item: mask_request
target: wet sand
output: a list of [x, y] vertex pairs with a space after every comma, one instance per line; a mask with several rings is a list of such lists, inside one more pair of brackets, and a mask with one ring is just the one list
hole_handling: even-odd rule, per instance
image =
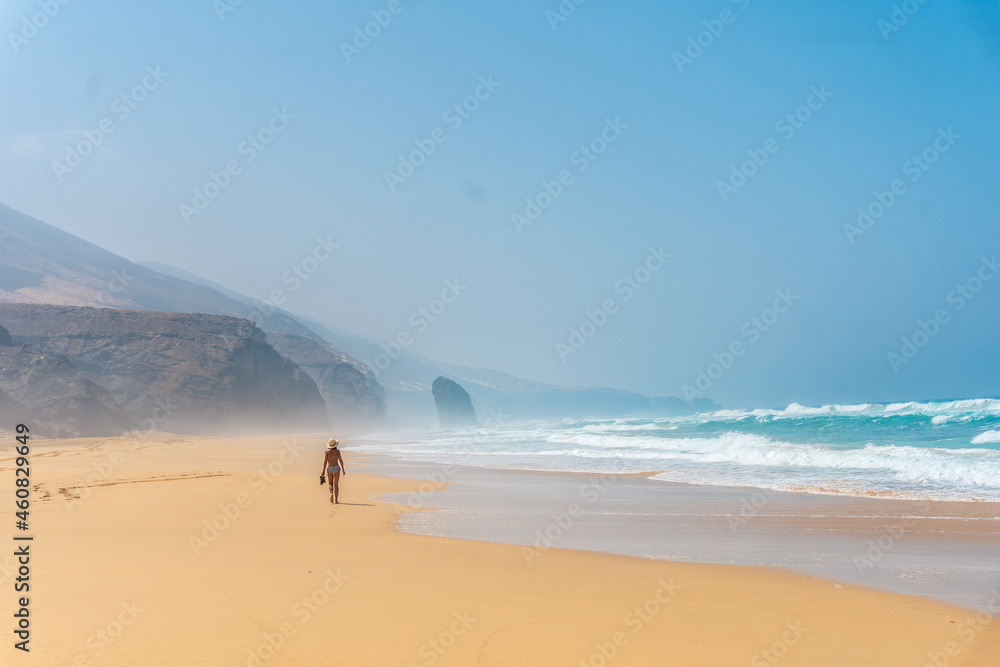
[[[446, 492], [387, 497], [392, 500], [441, 511], [410, 514], [400, 522], [406, 532], [533, 546], [551, 546], [680, 561], [779, 567], [848, 584], [930, 597], [975, 609], [984, 608], [1000, 588], [1000, 503], [932, 502], [774, 492], [757, 489], [691, 485], [649, 480], [644, 475], [608, 476], [511, 471], [407, 462], [380, 455], [371, 457], [370, 469], [409, 478], [447, 481], [451, 485]], [[568, 524], [565, 517], [575, 502], [581, 509]]]

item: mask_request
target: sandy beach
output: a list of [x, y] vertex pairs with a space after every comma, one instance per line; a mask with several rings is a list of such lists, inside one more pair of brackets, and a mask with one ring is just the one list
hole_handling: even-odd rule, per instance
[[[165, 437], [134, 440], [121, 438], [35, 441], [32, 456], [31, 653], [16, 651], [10, 633], [0, 653], [4, 665], [466, 665], [1000, 665], [1000, 625], [988, 614], [926, 598], [902, 595], [761, 567], [685, 563], [553, 548], [528, 556], [521, 546], [406, 534], [397, 529], [400, 507], [377, 499], [384, 493], [411, 493], [427, 483], [352, 472], [360, 458], [347, 447], [341, 506], [332, 506], [318, 478], [324, 440], [299, 437], [217, 439]], [[13, 459], [9, 448], [2, 459], [4, 525], [13, 526]], [[8, 548], [0, 561], [6, 614], [13, 608], [14, 557]]]

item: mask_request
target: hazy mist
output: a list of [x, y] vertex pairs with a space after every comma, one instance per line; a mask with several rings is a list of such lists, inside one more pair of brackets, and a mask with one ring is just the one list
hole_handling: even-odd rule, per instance
[[795, 3], [748, 0], [673, 4], [586, 2], [564, 17], [557, 2], [356, 2], [341, 4], [191, 1], [155, 4], [68, 3], [36, 30], [26, 28], [38, 4], [17, 0], [0, 8], [5, 44], [0, 50], [0, 202], [129, 258], [171, 264], [289, 311], [356, 332], [406, 342], [409, 351], [445, 362], [495, 369], [552, 384], [618, 387], [651, 395], [682, 395], [687, 384], [723, 405], [775, 405], [1000, 395], [1000, 303], [997, 157], [1000, 146], [1000, 8], [985, 2], [927, 3], [894, 18], [894, 2]]

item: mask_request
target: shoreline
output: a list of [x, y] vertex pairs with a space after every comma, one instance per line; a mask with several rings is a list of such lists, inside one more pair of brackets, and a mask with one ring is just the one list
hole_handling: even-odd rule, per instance
[[364, 450], [357, 450], [353, 452], [359, 456], [383, 457], [396, 462], [438, 468], [444, 467], [469, 468], [507, 473], [516, 473], [528, 476], [590, 478], [599, 475], [606, 475], [621, 478], [641, 479], [678, 487], [717, 489], [738, 489], [751, 492], [759, 491], [770, 494], [782, 494], [883, 501], [888, 502], [923, 502], [935, 504], [980, 504], [1000, 508], [1000, 500], [989, 500], [977, 498], [947, 499], [912, 498], [876, 492], [852, 494], [837, 490], [822, 490], [817, 487], [805, 487], [790, 489], [773, 489], [765, 487], [703, 483], [656, 479], [657, 475], [662, 474], [664, 470], [656, 470], [621, 472], [617, 471], [602, 473], [583, 471], [553, 470], [491, 466], [480, 466], [463, 463], [441, 463], [430, 461], [420, 461], [403, 458], [401, 454]]
[[[676, 562], [559, 548], [548, 549], [527, 563], [521, 546], [408, 534], [397, 528], [397, 519], [436, 513], [375, 500], [385, 494], [419, 493], [427, 482], [362, 474], [360, 456], [347, 448], [340, 506], [332, 506], [316, 483], [325, 440], [290, 436], [225, 439], [172, 436], [138, 441], [116, 438], [36, 442], [33, 457], [35, 555], [31, 607], [33, 623], [32, 664], [98, 664], [284, 665], [307, 664], [383, 665], [662, 664], [666, 657], [676, 665], [769, 664], [779, 654], [786, 665], [923, 665], [949, 649], [950, 665], [991, 665], [1000, 660], [1000, 625], [969, 610], [921, 597], [899, 595], [768, 568]], [[30, 664], [7, 643], [0, 651], [4, 664]], [[13, 462], [4, 452], [0, 466], [7, 475]]]
[[[1000, 503], [910, 500], [770, 491], [746, 487], [683, 484], [614, 473], [603, 476], [563, 472], [551, 475], [541, 472], [413, 462], [382, 453], [364, 452], [369, 471], [412, 479], [447, 481], [450, 489], [440, 493], [425, 491], [409, 496], [390, 496], [385, 499], [437, 511], [401, 517], [400, 529], [410, 533], [530, 546], [550, 546], [673, 561], [779, 567], [793, 572], [835, 580], [844, 585], [876, 587], [891, 592], [927, 596], [975, 610], [989, 600], [992, 589], [1000, 590], [1000, 563], [996, 555], [1000, 540]], [[560, 519], [575, 502], [579, 512]]]

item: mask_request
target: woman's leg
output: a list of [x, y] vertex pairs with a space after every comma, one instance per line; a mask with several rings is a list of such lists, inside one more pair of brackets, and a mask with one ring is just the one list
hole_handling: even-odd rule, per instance
[[335, 502], [339, 504], [339, 480], [341, 475], [341, 471], [337, 471], [333, 476], [334, 496]]
[[328, 485], [330, 493], [330, 502], [333, 503], [335, 502], [335, 494], [334, 490], [335, 488], [335, 482], [334, 475], [328, 471], [327, 473]]

